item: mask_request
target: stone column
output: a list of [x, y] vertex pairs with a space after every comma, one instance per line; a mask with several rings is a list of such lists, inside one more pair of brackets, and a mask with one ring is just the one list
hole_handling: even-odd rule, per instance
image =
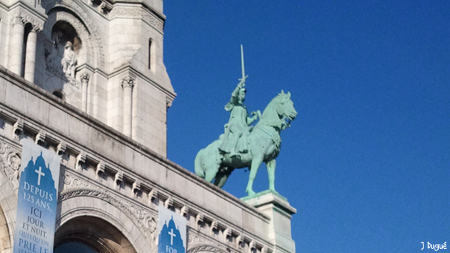
[[87, 107], [88, 91], [88, 87], [90, 76], [89, 74], [85, 73], [81, 75], [82, 91], [82, 111], [87, 113]]
[[127, 77], [123, 79], [122, 78], [123, 96], [123, 133], [127, 136], [132, 137], [132, 99], [134, 83], [134, 79], [131, 78], [131, 77]]
[[40, 30], [39, 26], [34, 25], [28, 36], [26, 47], [25, 72], [24, 77], [27, 81], [34, 82], [35, 65], [36, 55], [37, 34]]
[[22, 64], [24, 37], [25, 25], [24, 20], [19, 16], [15, 16], [12, 21], [13, 25], [12, 32], [11, 48], [10, 63], [10, 70], [14, 73], [18, 75], [21, 75], [22, 69]]
[[291, 216], [297, 212], [296, 208], [291, 207], [287, 199], [276, 192], [270, 190], [266, 190], [255, 195], [256, 196], [242, 198], [242, 200], [248, 204], [253, 206], [262, 213], [270, 218], [270, 222], [268, 225], [267, 234], [270, 240], [275, 246], [273, 253], [286, 252], [296, 252], [295, 247], [295, 243], [291, 236]]

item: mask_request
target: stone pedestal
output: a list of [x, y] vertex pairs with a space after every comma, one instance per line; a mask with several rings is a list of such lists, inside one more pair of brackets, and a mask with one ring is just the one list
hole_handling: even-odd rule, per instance
[[242, 198], [243, 201], [253, 206], [271, 219], [269, 226], [268, 233], [270, 239], [275, 246], [275, 250], [274, 253], [281, 252], [295, 252], [295, 243], [292, 239], [291, 234], [291, 224], [290, 220], [292, 216], [290, 216], [298, 211], [295, 208], [291, 207], [287, 199], [276, 192], [268, 190], [261, 192], [252, 197], [246, 197]]

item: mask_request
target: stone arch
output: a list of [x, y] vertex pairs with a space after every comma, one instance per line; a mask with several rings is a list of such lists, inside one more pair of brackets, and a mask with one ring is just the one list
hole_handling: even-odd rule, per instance
[[12, 242], [13, 235], [11, 232], [15, 224], [17, 207], [17, 198], [19, 182], [18, 179], [18, 171], [20, 167], [20, 153], [18, 147], [4, 143], [0, 143], [0, 253], [7, 253], [12, 252], [13, 243]]
[[64, 22], [71, 26], [75, 30], [83, 45], [80, 52], [78, 54], [78, 65], [81, 65], [85, 63], [95, 68], [98, 66], [97, 59], [98, 51], [95, 46], [94, 42], [87, 26], [82, 22], [80, 18], [69, 10], [59, 7], [57, 8], [53, 8], [48, 14], [47, 22], [45, 23], [43, 33], [45, 37], [48, 41], [52, 41], [52, 31], [55, 26], [62, 22]]
[[[60, 201], [57, 208], [61, 211], [56, 223], [56, 228], [55, 245], [61, 243], [56, 240], [64, 240], [64, 238], [76, 238], [77, 230], [67, 231], [63, 226], [77, 220], [84, 219], [85, 224], [89, 224], [88, 219], [96, 220], [100, 224], [104, 224], [108, 223], [117, 233], [113, 233], [117, 239], [120, 232], [129, 244], [122, 245], [124, 252], [148, 252], [148, 249], [153, 249], [156, 245], [149, 240], [154, 235], [155, 231], [150, 235], [143, 228], [144, 222], [148, 222], [144, 216], [138, 217], [134, 217], [124, 209], [126, 205], [119, 200], [103, 192], [91, 189], [72, 189], [61, 192], [60, 196]], [[111, 241], [106, 245], [112, 249], [117, 249], [118, 244]], [[100, 237], [100, 242], [97, 242], [97, 247], [103, 243], [108, 242], [108, 238], [102, 241]], [[84, 238], [85, 242], [89, 245], [89, 238]], [[109, 252], [106, 248], [104, 252]], [[152, 221], [156, 221], [153, 217]], [[74, 234], [70, 235], [71, 231]], [[117, 252], [116, 250], [111, 252]]]
[[7, 253], [12, 252], [12, 239], [13, 235], [11, 234], [12, 228], [15, 224], [15, 219], [17, 207], [17, 193], [18, 181], [15, 175], [16, 167], [20, 166], [20, 163], [16, 165], [15, 158], [17, 152], [14, 148], [6, 144], [0, 143], [0, 253]]
[[[65, 10], [64, 12], [68, 13], [72, 13], [78, 20], [80, 20], [89, 33], [91, 39], [92, 47], [95, 48], [94, 52], [96, 57], [95, 62], [94, 68], [98, 68], [105, 69], [105, 57], [106, 57], [104, 52], [103, 41], [98, 30], [96, 25], [86, 10], [86, 8], [82, 2], [78, 0], [49, 0], [42, 4], [43, 8], [46, 10], [46, 14], [49, 16], [45, 25], [52, 27], [55, 21], [52, 20], [49, 15], [56, 10]], [[44, 27], [44, 33], [46, 28]]]
[[7, 221], [2, 207], [0, 207], [0, 253], [3, 253], [10, 252], [11, 248], [11, 238], [8, 227]]
[[[72, 218], [59, 227], [59, 228], [55, 234], [55, 249], [66, 243], [73, 242], [78, 242], [87, 245], [92, 248], [94, 248], [97, 252], [106, 253], [135, 253], [136, 251], [133, 246], [120, 230], [102, 217], [96, 214], [97, 209], [92, 215], [79, 216]], [[106, 215], [105, 212], [100, 212], [102, 216]]]

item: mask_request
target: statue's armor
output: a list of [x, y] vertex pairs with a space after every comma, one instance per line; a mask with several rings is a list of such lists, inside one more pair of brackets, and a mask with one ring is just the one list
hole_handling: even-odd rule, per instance
[[233, 105], [231, 110], [229, 122], [225, 126], [225, 136], [224, 140], [222, 144], [219, 148], [222, 152], [234, 154], [237, 153], [247, 153], [247, 136], [249, 132], [249, 128], [247, 124], [248, 113], [246, 108], [243, 104]]

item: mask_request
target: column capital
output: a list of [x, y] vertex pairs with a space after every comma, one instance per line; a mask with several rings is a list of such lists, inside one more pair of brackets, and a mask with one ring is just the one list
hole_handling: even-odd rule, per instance
[[39, 32], [43, 30], [44, 24], [40, 22], [39, 22], [34, 18], [26, 13], [19, 12], [14, 16], [11, 19], [13, 25], [19, 24], [24, 26], [29, 23], [30, 24], [32, 25], [32, 32]]
[[20, 14], [17, 15], [12, 17], [11, 19], [12, 25], [16, 25], [17, 24], [22, 25], [24, 26], [27, 22], [25, 18]]
[[90, 78], [90, 74], [86, 73], [83, 73], [81, 76], [81, 81], [84, 82], [88, 83]]
[[122, 86], [124, 88], [133, 88], [134, 86], [134, 81], [135, 81], [132, 77], [128, 76], [122, 79], [121, 87]]
[[166, 96], [166, 107], [169, 108], [172, 106], [173, 98], [168, 96]]
[[43, 25], [39, 24], [32, 24], [32, 27], [31, 32], [39, 33], [40, 32], [43, 30]]

